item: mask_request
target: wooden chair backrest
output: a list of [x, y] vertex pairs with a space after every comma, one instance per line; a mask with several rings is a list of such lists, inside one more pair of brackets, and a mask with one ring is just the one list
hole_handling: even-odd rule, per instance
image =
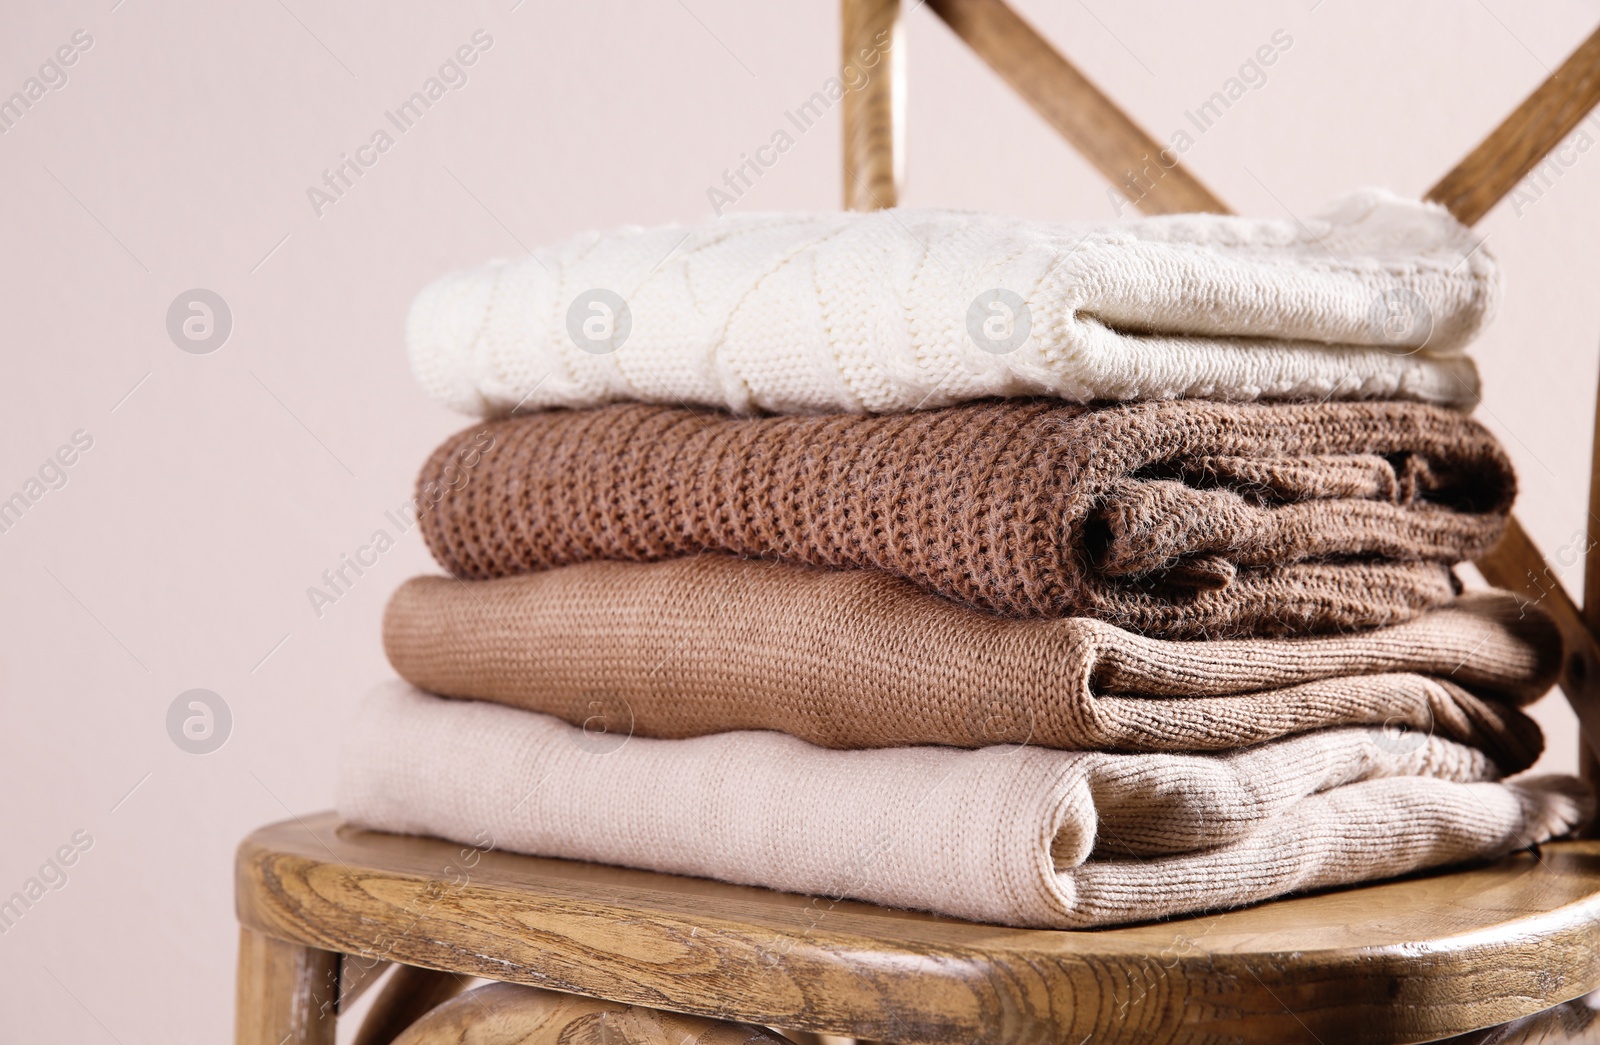
[[[1158, 162], [1163, 176], [1147, 179], [1135, 204], [1145, 213], [1230, 212], [1229, 208], [1084, 76], [1002, 0], [925, 0], [926, 4], [1074, 147], [1115, 185]], [[1474, 225], [1544, 159], [1600, 100], [1600, 32], [1597, 28], [1564, 63], [1473, 150], [1429, 190], [1426, 198], [1446, 206], [1463, 224]], [[901, 60], [899, 0], [841, 0], [841, 61], [846, 83], [860, 82], [845, 94], [843, 109], [843, 185], [845, 209], [870, 210], [897, 205], [901, 154], [897, 91], [902, 75], [859, 77], [851, 68]], [[1567, 649], [1560, 684], [1574, 710], [1587, 743], [1580, 755], [1587, 776], [1594, 780], [1600, 747], [1600, 554], [1587, 554], [1581, 611], [1518, 520], [1513, 517], [1503, 540], [1476, 564], [1490, 582], [1541, 604], [1558, 623]], [[1600, 413], [1598, 409], [1589, 495], [1588, 550], [1595, 549], [1600, 498]]]

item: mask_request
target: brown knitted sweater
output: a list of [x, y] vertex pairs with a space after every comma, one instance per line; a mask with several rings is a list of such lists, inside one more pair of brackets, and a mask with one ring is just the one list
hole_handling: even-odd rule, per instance
[[594, 559], [654, 561], [712, 550], [834, 567], [882, 569], [970, 605], [1016, 617], [1091, 616], [1149, 634], [1178, 638], [1340, 631], [1400, 622], [1455, 596], [1450, 565], [1485, 551], [1499, 536], [1514, 495], [1514, 474], [1503, 450], [1482, 425], [1446, 409], [1396, 402], [1263, 405], [1186, 400], [1097, 408], [1042, 401], [1006, 401], [886, 416], [839, 415], [738, 418], [712, 412], [639, 404], [537, 414], [483, 424], [453, 436], [432, 455], [418, 479], [423, 533], [437, 561], [461, 578], [496, 578]]
[[963, 747], [1022, 744], [1064, 749], [1156, 752], [1230, 750], [1324, 727], [1385, 726], [1388, 747], [1411, 751], [1431, 734], [1485, 750], [1508, 774], [1530, 766], [1542, 748], [1539, 727], [1514, 708], [1546, 692], [1560, 663], [1560, 637], [1546, 615], [1500, 592], [1472, 594], [1402, 625], [1336, 636], [1177, 642], [1138, 636], [1096, 620], [1010, 620], [951, 603], [881, 571], [832, 571], [713, 554], [651, 563], [592, 562], [487, 582], [423, 576], [401, 585], [386, 609], [383, 640], [390, 662], [405, 680], [438, 694], [498, 702], [563, 718], [593, 734], [679, 738], [750, 729], [778, 730], [833, 749], [935, 744]]

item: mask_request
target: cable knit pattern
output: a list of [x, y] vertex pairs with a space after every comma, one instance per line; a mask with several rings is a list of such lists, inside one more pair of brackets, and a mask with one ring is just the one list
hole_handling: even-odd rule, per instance
[[1332, 725], [1386, 726], [1396, 746], [1415, 745], [1431, 734], [1475, 745], [1510, 773], [1530, 767], [1543, 747], [1537, 724], [1507, 704], [1532, 702], [1550, 688], [1560, 664], [1561, 637], [1547, 616], [1504, 592], [1476, 593], [1403, 625], [1330, 637], [1176, 642], [1141, 637], [1092, 619], [1008, 620], [962, 607], [878, 571], [833, 571], [709, 555], [650, 564], [594, 562], [487, 582], [422, 576], [401, 585], [384, 614], [384, 646], [399, 675], [433, 694], [503, 703], [560, 717], [573, 724], [671, 739], [753, 728], [777, 730], [828, 748], [862, 748], [922, 744], [979, 747], [1012, 742], [1064, 749], [1144, 751], [1224, 750]]
[[1514, 494], [1514, 476], [1504, 452], [1484, 427], [1450, 410], [1409, 403], [1223, 404], [1189, 400], [1094, 409], [1042, 400], [989, 403], [881, 417], [839, 415], [744, 418], [643, 404], [548, 412], [485, 424], [452, 437], [434, 453], [418, 478], [423, 533], [436, 559], [456, 576], [481, 580], [596, 559], [652, 561], [711, 551], [894, 573], [932, 591], [983, 609], [1018, 617], [1089, 616], [1143, 633], [1179, 638], [1342, 631], [1401, 622], [1455, 597], [1450, 565], [1484, 552], [1498, 539]]
[[[1498, 296], [1498, 269], [1475, 237], [1441, 208], [1369, 189], [1304, 222], [1192, 214], [1083, 226], [939, 211], [729, 216], [703, 225], [589, 234], [525, 258], [443, 278], [418, 295], [408, 319], [407, 340], [414, 373], [428, 393], [454, 409], [478, 415], [633, 401], [710, 406], [740, 412], [891, 412], [943, 406], [980, 398], [1048, 395], [1068, 400], [1409, 398], [1441, 403], [1475, 402], [1477, 372], [1459, 351], [1492, 315]], [[592, 312], [585, 293], [599, 288], [619, 296], [629, 314]], [[981, 296], [999, 289], [1014, 295], [1027, 312], [994, 308]], [[587, 320], [610, 329], [602, 345], [578, 339]]]
[[1337, 885], [1505, 853], [1569, 831], [1587, 815], [1587, 789], [1567, 777], [1501, 783], [1481, 752], [1435, 737], [1408, 751], [1387, 746], [1381, 730], [1324, 730], [1221, 755], [1124, 755], [1006, 746], [967, 751], [937, 746], [834, 752], [773, 732], [738, 732], [685, 740], [654, 740], [584, 731], [554, 718], [498, 705], [433, 698], [396, 681], [374, 692], [346, 743], [340, 777], [338, 806], [347, 822], [372, 829], [428, 834], [537, 855], [618, 864], [836, 898], [852, 898], [1019, 926], [1082, 928], [1236, 906], [1299, 890]]

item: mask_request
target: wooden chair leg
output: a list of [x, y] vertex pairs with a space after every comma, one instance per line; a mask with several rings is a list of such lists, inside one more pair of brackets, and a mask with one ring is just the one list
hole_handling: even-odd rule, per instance
[[402, 965], [397, 967], [381, 989], [354, 1040], [352, 1045], [389, 1045], [426, 1013], [461, 993], [474, 977]]
[[336, 953], [285, 942], [242, 928], [237, 973], [236, 1045], [335, 1045], [336, 1007], [340, 956]]
[[1589, 995], [1507, 1024], [1442, 1040], [1435, 1045], [1576, 1045], [1595, 1042], [1600, 1036], [1600, 1018], [1595, 1007], [1600, 1001]]
[[342, 1015], [350, 1010], [360, 997], [382, 980], [394, 963], [387, 960], [371, 958], [367, 956], [346, 954], [341, 956], [337, 1011]]
[[630, 1045], [793, 1045], [775, 1032], [751, 1026], [665, 1012], [516, 985], [496, 982], [471, 990], [435, 1008], [395, 1041], [395, 1045]]

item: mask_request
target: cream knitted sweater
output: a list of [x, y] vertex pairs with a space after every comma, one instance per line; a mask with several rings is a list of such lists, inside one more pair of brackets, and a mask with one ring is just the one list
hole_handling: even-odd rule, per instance
[[443, 278], [419, 294], [409, 316], [407, 338], [414, 372], [429, 394], [458, 411], [481, 415], [632, 400], [712, 406], [740, 412], [886, 412], [942, 406], [983, 397], [1045, 395], [1076, 401], [1178, 398], [1250, 399], [1399, 397], [1467, 404], [1477, 396], [1476, 370], [1459, 351], [1489, 318], [1497, 296], [1497, 267], [1468, 231], [1441, 208], [1367, 189], [1306, 222], [1187, 214], [1087, 226], [938, 211], [738, 216], [699, 225], [590, 234], [525, 258]]
[[1087, 927], [1240, 905], [1298, 890], [1344, 884], [1507, 852], [1568, 831], [1584, 816], [1588, 793], [1576, 779], [1541, 778], [1502, 783], [1482, 752], [1433, 736], [1395, 744], [1392, 735], [1371, 727], [1322, 730], [1219, 755], [1116, 754], [1005, 746], [968, 750], [930, 746], [854, 751], [825, 750], [777, 732], [734, 732], [682, 740], [657, 740], [582, 729], [545, 715], [497, 705], [433, 697], [396, 681], [378, 688], [364, 706], [342, 754], [338, 806], [346, 821], [373, 829], [481, 842], [486, 834], [499, 849], [702, 876], [837, 899], [853, 898], [1020, 926]]

